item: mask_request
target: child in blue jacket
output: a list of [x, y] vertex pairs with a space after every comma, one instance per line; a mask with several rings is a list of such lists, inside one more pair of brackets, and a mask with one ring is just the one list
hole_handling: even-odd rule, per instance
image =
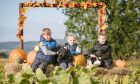
[[35, 71], [38, 67], [39, 68], [44, 72], [45, 72], [45, 68], [47, 64], [54, 64], [56, 62], [56, 58], [55, 55], [57, 55], [56, 49], [57, 43], [51, 36], [51, 30], [48, 28], [44, 28], [42, 31], [42, 35], [40, 37], [39, 47], [39, 51], [38, 51], [34, 61], [33, 60], [32, 69], [35, 73]]
[[68, 53], [65, 57], [65, 59], [61, 60], [59, 66], [60, 64], [60, 67], [64, 68], [62, 69], [66, 69], [71, 66], [72, 66], [72, 56], [77, 55], [75, 54], [80, 54], [81, 52], [81, 51], [77, 43], [76, 42], [76, 36], [73, 34], [71, 33], [67, 35], [67, 43], [65, 43], [64, 48], [68, 50], [69, 50], [69, 55]]

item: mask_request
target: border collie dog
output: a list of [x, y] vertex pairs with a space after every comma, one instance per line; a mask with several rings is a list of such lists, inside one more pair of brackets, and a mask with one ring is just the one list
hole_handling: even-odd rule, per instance
[[94, 66], [100, 66], [101, 64], [101, 60], [98, 60], [100, 59], [93, 54], [90, 54], [87, 60], [87, 66], [85, 67], [90, 68], [92, 68]]

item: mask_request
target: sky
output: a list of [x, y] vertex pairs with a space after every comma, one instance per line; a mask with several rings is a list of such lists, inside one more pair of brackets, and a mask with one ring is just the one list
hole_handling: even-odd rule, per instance
[[[32, 8], [25, 14], [27, 18], [24, 25], [24, 41], [39, 41], [40, 36], [41, 34], [41, 30], [46, 27], [51, 28], [52, 32], [52, 37], [55, 39], [64, 39], [65, 32], [66, 30], [66, 25], [65, 27], [64, 22], [69, 18], [62, 13], [62, 9], [50, 8]], [[1, 0], [0, 5], [0, 42], [11, 41], [18, 41], [17, 37], [16, 36], [17, 31], [18, 27], [19, 8], [19, 4], [20, 2], [24, 2], [24, 0]]]

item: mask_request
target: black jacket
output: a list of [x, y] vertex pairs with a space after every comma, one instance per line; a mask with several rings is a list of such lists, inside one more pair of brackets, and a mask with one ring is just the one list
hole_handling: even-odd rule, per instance
[[102, 60], [112, 59], [111, 52], [111, 47], [108, 43], [107, 41], [106, 43], [102, 45], [98, 42], [94, 45], [94, 46], [91, 51], [92, 55], [94, 53], [97, 57], [101, 57]]

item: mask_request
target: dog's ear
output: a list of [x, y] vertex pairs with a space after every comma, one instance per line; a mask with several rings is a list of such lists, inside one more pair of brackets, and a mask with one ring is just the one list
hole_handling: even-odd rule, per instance
[[57, 51], [61, 49], [63, 46], [62, 45], [58, 45], [57, 47]]
[[62, 47], [63, 48], [61, 48], [57, 51], [58, 53], [58, 59], [61, 60], [66, 58], [64, 57], [68, 54], [68, 50]]
[[87, 58], [85, 59], [89, 59], [90, 57], [90, 55], [89, 54], [85, 54], [83, 55]]

